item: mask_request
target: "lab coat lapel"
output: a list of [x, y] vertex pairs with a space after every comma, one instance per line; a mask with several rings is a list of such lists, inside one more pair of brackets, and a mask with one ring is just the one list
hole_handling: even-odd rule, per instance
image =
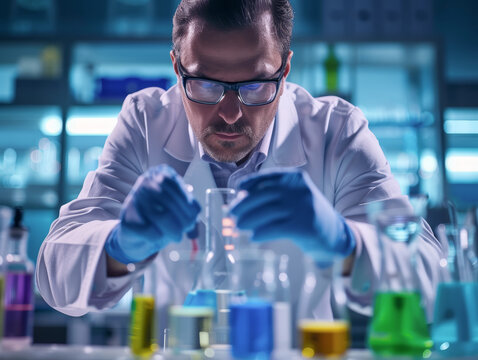
[[298, 114], [292, 96], [286, 89], [281, 97], [276, 118], [268, 156], [262, 165], [261, 169], [280, 167], [291, 167], [295, 168], [304, 166], [307, 162], [307, 160], [303, 146], [299, 123]]
[[193, 186], [193, 194], [196, 199], [200, 204], [202, 209], [199, 217], [201, 221], [205, 222], [205, 197], [206, 189], [211, 188], [217, 188], [213, 176], [208, 163], [200, 159], [199, 152], [196, 146], [196, 153], [185, 174], [184, 177], [185, 182]]

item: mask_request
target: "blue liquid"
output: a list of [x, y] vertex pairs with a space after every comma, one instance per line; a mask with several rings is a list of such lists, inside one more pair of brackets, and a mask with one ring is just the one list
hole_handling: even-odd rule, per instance
[[446, 356], [465, 356], [478, 354], [478, 283], [441, 283], [438, 287], [435, 307], [434, 320], [431, 333], [435, 346], [435, 350]]
[[208, 307], [216, 309], [217, 305], [217, 296], [215, 290], [207, 289], [200, 289], [198, 290], [189, 292], [184, 302], [184, 306], [204, 307]]
[[232, 304], [230, 307], [230, 336], [231, 350], [234, 358], [243, 359], [265, 360], [270, 358], [273, 348], [273, 311], [271, 303], [257, 299], [252, 300], [248, 300], [244, 303], [238, 304]]

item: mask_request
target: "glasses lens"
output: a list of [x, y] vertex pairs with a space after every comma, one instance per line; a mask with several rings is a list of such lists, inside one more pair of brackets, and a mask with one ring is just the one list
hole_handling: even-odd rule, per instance
[[241, 86], [239, 89], [239, 92], [243, 100], [246, 104], [251, 105], [265, 104], [271, 102], [274, 98], [276, 91], [277, 87], [275, 82], [258, 82]]
[[211, 103], [216, 103], [221, 97], [223, 93], [223, 86], [219, 84], [212, 82], [204, 80], [194, 79], [188, 79], [186, 82], [186, 91], [188, 96], [192, 99], [200, 102]]

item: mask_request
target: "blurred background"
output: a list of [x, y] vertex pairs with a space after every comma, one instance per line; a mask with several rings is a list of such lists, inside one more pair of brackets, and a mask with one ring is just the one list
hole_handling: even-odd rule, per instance
[[[114, 126], [123, 100], [127, 94], [149, 86], [171, 87], [176, 81], [170, 60], [172, 17], [179, 0], [0, 0], [0, 205], [21, 206], [25, 209], [25, 221], [31, 232], [28, 254], [35, 261], [38, 250], [61, 205], [77, 196], [87, 172], [95, 169], [106, 137]], [[478, 205], [478, 39], [478, 1], [470, 0], [291, 0], [295, 15], [292, 69], [289, 80], [305, 87], [315, 96], [334, 94], [349, 100], [363, 110], [387, 157], [404, 193], [412, 195], [425, 193], [429, 198], [429, 220], [432, 226], [441, 222], [446, 215], [445, 202], [451, 199], [462, 214]], [[71, 319], [52, 310], [37, 295], [34, 342], [81, 344], [126, 344], [129, 302], [127, 298], [112, 311]]]

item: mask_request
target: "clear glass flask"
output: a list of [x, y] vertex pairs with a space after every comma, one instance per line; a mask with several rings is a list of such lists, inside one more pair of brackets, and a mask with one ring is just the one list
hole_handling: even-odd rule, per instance
[[22, 225], [23, 212], [18, 207], [15, 211], [13, 222], [9, 230], [7, 244], [5, 260], [4, 328], [2, 343], [2, 347], [9, 350], [18, 350], [27, 347], [32, 343], [34, 295], [33, 297], [33, 276], [34, 266], [31, 260], [27, 256], [27, 252], [28, 230]]
[[372, 216], [377, 229], [381, 252], [381, 264], [380, 283], [374, 299], [373, 316], [368, 333], [368, 345], [377, 355], [403, 355], [428, 357], [431, 353], [430, 349], [433, 344], [429, 333], [428, 326], [420, 292], [418, 286], [418, 275], [416, 269], [417, 240], [421, 227], [421, 217], [415, 214], [413, 208], [400, 204], [384, 205], [379, 203]]
[[474, 249], [474, 233], [476, 229], [472, 226], [462, 227], [440, 224], [437, 228], [437, 236], [446, 252], [440, 262], [442, 268], [440, 284], [438, 286], [434, 314], [434, 319], [431, 330], [435, 350], [445, 357], [472, 356], [478, 354], [478, 278], [477, 273], [478, 267], [476, 253]]
[[231, 290], [231, 285], [230, 273], [231, 269], [231, 259], [230, 254], [236, 247], [236, 243], [239, 236], [236, 230], [234, 221], [229, 214], [229, 206], [236, 196], [236, 190], [228, 188], [212, 188], [206, 190], [206, 231], [205, 254], [205, 261], [203, 266], [204, 280], [204, 287], [216, 290], [218, 289]]

